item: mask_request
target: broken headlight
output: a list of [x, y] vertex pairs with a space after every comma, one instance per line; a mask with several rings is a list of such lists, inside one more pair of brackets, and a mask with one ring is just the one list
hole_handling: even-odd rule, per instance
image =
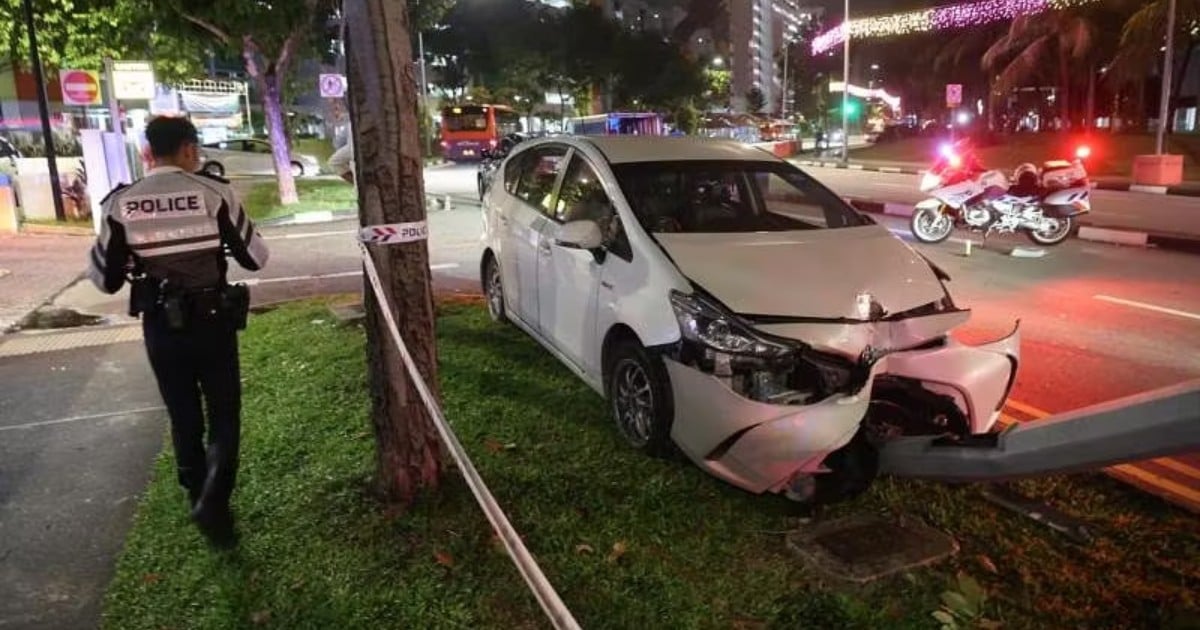
[[670, 300], [683, 337], [718, 352], [766, 359], [781, 358], [793, 352], [794, 347], [765, 339], [740, 323], [718, 306], [700, 296], [671, 291]]
[[837, 392], [853, 393], [862, 387], [869, 371], [853, 361], [818, 352], [798, 341], [772, 339], [758, 333], [718, 305], [700, 295], [671, 292], [670, 299], [683, 339], [677, 359], [721, 379], [735, 392], [753, 400], [772, 404], [791, 405], [810, 404]]

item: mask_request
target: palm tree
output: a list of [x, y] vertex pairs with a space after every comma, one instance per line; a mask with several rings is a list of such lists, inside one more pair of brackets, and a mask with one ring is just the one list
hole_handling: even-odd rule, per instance
[[[1166, 27], [1168, 0], [1157, 0], [1143, 5], [1125, 20], [1121, 33], [1118, 51], [1109, 66], [1108, 77], [1117, 87], [1140, 85], [1162, 66], [1162, 48]], [[1200, 0], [1176, 0], [1176, 59], [1179, 64], [1174, 70], [1174, 80], [1171, 97], [1170, 120], [1174, 117], [1176, 101], [1194, 51], [1200, 44]]]
[[1024, 16], [1014, 19], [1009, 28], [983, 55], [982, 65], [985, 70], [997, 74], [996, 86], [1000, 92], [1006, 93], [1031, 81], [1055, 80], [1051, 73], [1057, 70], [1058, 104], [1063, 121], [1071, 120], [1070, 99], [1073, 67], [1092, 62], [1098, 32], [1094, 24], [1084, 13], [1072, 11], [1056, 11], [1032, 16]]

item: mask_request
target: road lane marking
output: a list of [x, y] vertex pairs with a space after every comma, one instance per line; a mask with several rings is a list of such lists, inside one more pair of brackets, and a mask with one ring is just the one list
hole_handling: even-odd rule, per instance
[[[265, 284], [282, 283], [322, 280], [362, 276], [362, 270], [352, 271], [340, 272], [325, 274], [316, 274], [300, 276], [295, 276], [271, 278], [250, 278], [238, 281], [249, 286], [253, 286]], [[430, 265], [430, 270], [435, 271], [454, 269], [461, 267], [458, 263], [443, 263]]]
[[95, 420], [126, 415], [135, 415], [153, 412], [161, 412], [167, 409], [163, 406], [154, 406], [152, 407], [143, 407], [130, 410], [75, 416], [71, 417], [41, 421], [10, 426], [0, 427], [0, 432], [6, 431], [19, 430], [90, 420]]
[[1130, 477], [1150, 486], [1171, 493], [1188, 500], [1194, 505], [1200, 505], [1200, 492], [1136, 467], [1128, 463], [1115, 466], [1111, 466], [1108, 470]]
[[1095, 299], [1116, 304], [1177, 316], [1200, 321], [1200, 314], [1155, 305], [1141, 302], [1104, 295], [1097, 294], [1093, 296]]
[[1032, 416], [1036, 419], [1042, 419], [1051, 416], [1052, 414], [1027, 404], [1011, 399], [1006, 402], [1006, 406], [1011, 406], [1012, 408], [1025, 414]]
[[1200, 481], [1200, 469], [1195, 468], [1187, 464], [1167, 458], [1161, 458], [1150, 461], [1158, 465], [1190, 478]]
[[[908, 240], [906, 237], [912, 238], [910, 230], [906, 230], [898, 228], [887, 228], [891, 233], [902, 238], [902, 240]], [[975, 241], [958, 237], [950, 237], [947, 242], [962, 244], [969, 242], [979, 245], [980, 241]], [[914, 237], [913, 239], [915, 243], [916, 242]]]

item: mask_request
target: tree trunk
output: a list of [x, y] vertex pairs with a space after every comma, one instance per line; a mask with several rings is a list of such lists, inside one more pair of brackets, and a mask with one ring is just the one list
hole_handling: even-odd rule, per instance
[[[360, 220], [362, 226], [425, 221], [425, 209], [415, 87], [406, 4], [385, 0], [346, 0], [349, 96], [355, 150]], [[372, 417], [377, 446], [377, 486], [384, 499], [410, 505], [422, 489], [436, 490], [443, 467], [442, 451], [434, 425], [406, 371], [370, 288], [366, 290], [368, 361], [373, 407]], [[426, 383], [438, 395], [433, 300], [426, 240], [402, 244], [371, 246], [381, 282], [393, 309], [402, 336]]]
[[271, 68], [262, 77], [260, 84], [262, 88], [263, 96], [264, 113], [276, 171], [280, 202], [284, 205], [296, 203], [298, 199], [294, 178], [291, 169], [291, 162], [287, 131], [284, 123], [280, 84], [283, 78]]

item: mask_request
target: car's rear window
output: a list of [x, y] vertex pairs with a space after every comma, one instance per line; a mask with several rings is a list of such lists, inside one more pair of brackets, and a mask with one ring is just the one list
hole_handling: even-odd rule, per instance
[[681, 161], [636, 163], [613, 165], [617, 180], [640, 223], [650, 232], [709, 233], [742, 232], [771, 232], [852, 227], [868, 224], [866, 220], [835, 195], [800, 171], [786, 164], [773, 162], [723, 161]]

